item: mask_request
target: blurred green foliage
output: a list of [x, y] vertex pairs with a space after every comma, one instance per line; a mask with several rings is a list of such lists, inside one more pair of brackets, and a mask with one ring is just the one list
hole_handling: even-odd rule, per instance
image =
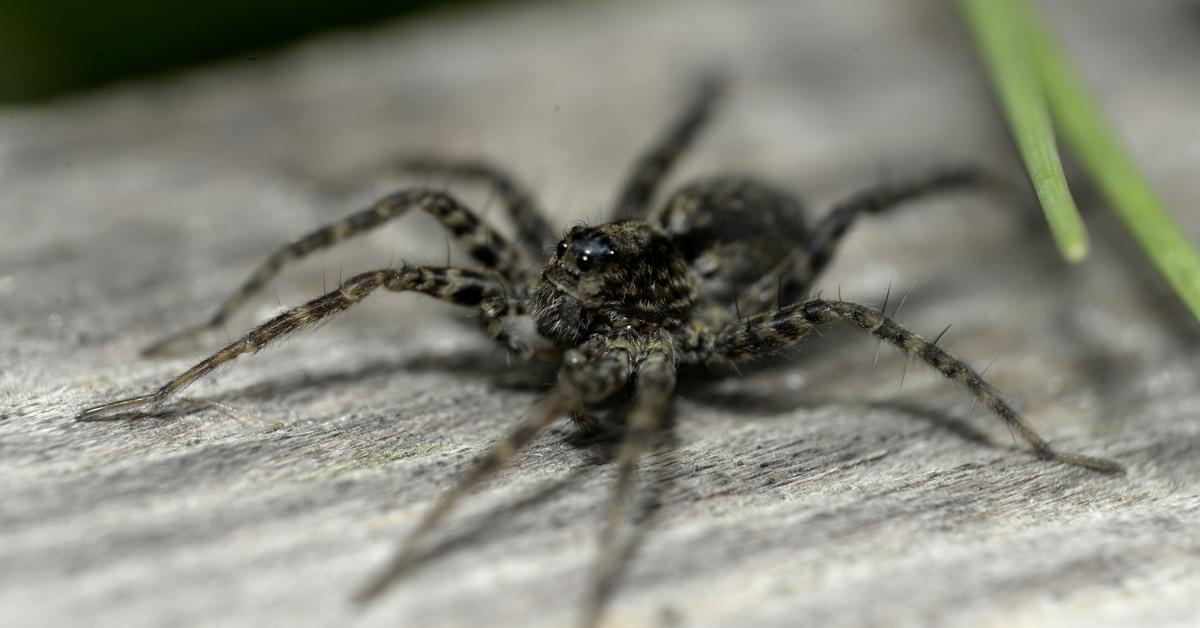
[[1049, 223], [1066, 259], [1079, 262], [1088, 254], [1086, 233], [1071, 196], [1058, 156], [1056, 130], [1088, 176], [1193, 316], [1200, 322], [1200, 252], [1160, 200], [1108, 124], [1100, 106], [1070, 64], [1052, 32], [1041, 21], [1036, 10], [1025, 0], [959, 0], [959, 4], [977, 45]]
[[196, 2], [164, 2], [160, 0], [0, 0], [0, 102], [39, 99], [128, 77], [157, 72], [270, 47], [313, 32], [334, 27], [358, 25], [406, 13], [450, 6], [478, 5], [490, 0], [203, 0]]

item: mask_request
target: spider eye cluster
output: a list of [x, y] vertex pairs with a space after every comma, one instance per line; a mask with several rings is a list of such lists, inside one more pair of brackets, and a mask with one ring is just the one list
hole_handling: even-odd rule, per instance
[[570, 252], [574, 253], [574, 265], [581, 272], [587, 272], [616, 257], [617, 253], [611, 246], [606, 238], [585, 235], [577, 239], [569, 238], [560, 242], [557, 246], [557, 256], [560, 260]]
[[579, 270], [585, 272], [605, 263], [612, 260], [617, 255], [616, 251], [606, 245], [601, 244], [597, 246], [584, 247], [578, 255], [576, 259], [576, 265]]

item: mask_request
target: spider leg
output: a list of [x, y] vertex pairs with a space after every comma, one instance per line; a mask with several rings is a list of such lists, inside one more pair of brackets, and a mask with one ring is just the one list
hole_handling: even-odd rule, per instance
[[314, 231], [272, 253], [241, 287], [226, 299], [206, 322], [182, 330], [164, 338], [143, 350], [144, 356], [171, 352], [179, 343], [220, 326], [253, 295], [258, 292], [284, 267], [314, 252], [370, 230], [404, 214], [414, 206], [430, 213], [460, 241], [467, 245], [472, 256], [485, 267], [496, 271], [511, 282], [519, 275], [520, 257], [516, 249], [504, 237], [482, 222], [473, 212], [446, 193], [428, 189], [412, 189], [391, 194], [379, 199], [370, 207]]
[[360, 274], [342, 283], [337, 289], [281, 314], [259, 325], [242, 337], [206, 358], [150, 394], [105, 404], [84, 410], [77, 418], [88, 420], [136, 407], [157, 405], [222, 365], [246, 353], [256, 353], [274, 341], [303, 328], [310, 327], [350, 308], [379, 287], [395, 292], [410, 291], [419, 292], [459, 305], [479, 305], [483, 299], [504, 293], [504, 284], [500, 277], [491, 272], [469, 269], [414, 266], [397, 269], [379, 270]]
[[387, 589], [421, 553], [423, 539], [449, 512], [458, 501], [484, 480], [505, 465], [517, 452], [566, 411], [586, 403], [602, 400], [618, 392], [627, 382], [632, 370], [635, 348], [630, 343], [615, 341], [607, 346], [596, 358], [589, 360], [583, 351], [571, 350], [565, 355], [557, 387], [537, 410], [499, 442], [449, 491], [443, 494], [425, 514], [389, 563], [353, 595], [357, 603], [368, 603]]
[[708, 76], [700, 82], [693, 98], [652, 147], [641, 155], [628, 175], [614, 206], [613, 215], [617, 219], [643, 219], [648, 211], [649, 205], [658, 187], [678, 158], [692, 143], [711, 115], [724, 90], [723, 82], [718, 76]]
[[545, 217], [545, 213], [540, 209], [533, 195], [527, 190], [511, 175], [487, 161], [472, 159], [453, 159], [434, 156], [415, 156], [402, 159], [396, 164], [403, 171], [420, 174], [447, 175], [489, 184], [504, 204], [517, 228], [517, 239], [536, 260], [541, 261], [544, 256], [544, 247], [551, 245], [558, 239], [558, 234]]
[[1028, 425], [1018, 412], [1002, 399], [998, 392], [967, 364], [939, 347], [902, 327], [881, 312], [868, 306], [850, 302], [815, 299], [755, 316], [741, 324], [731, 325], [718, 332], [713, 344], [711, 357], [718, 360], [737, 361], [752, 358], [790, 346], [820, 326], [838, 321], [845, 321], [880, 340], [888, 342], [940, 372], [946, 377], [967, 388], [972, 394], [1025, 440], [1039, 458], [1080, 466], [1104, 473], [1119, 473], [1124, 471], [1120, 464], [1104, 459], [1056, 451]]
[[501, 296], [485, 299], [480, 307], [480, 324], [483, 331], [511, 352], [526, 360], [536, 359], [541, 360], [559, 359], [562, 355], [562, 351], [554, 347], [536, 346], [524, 338], [512, 334], [503, 327], [503, 320], [510, 317], [523, 316], [530, 314], [530, 303], [527, 296]]
[[881, 213], [904, 203], [927, 196], [962, 188], [982, 185], [991, 181], [987, 174], [970, 167], [959, 167], [936, 172], [915, 180], [880, 185], [861, 192], [838, 204], [817, 223], [804, 243], [786, 256], [769, 271], [739, 295], [738, 300], [753, 314], [763, 312], [777, 302], [791, 303], [808, 292], [812, 284], [826, 267], [848, 229], [864, 213]]
[[480, 321], [481, 327], [486, 334], [501, 344], [511, 352], [525, 359], [531, 359], [538, 356], [533, 345], [523, 338], [513, 335], [503, 328], [503, 319], [515, 316], [522, 316], [529, 313], [529, 306], [527, 298], [507, 296], [500, 296], [487, 299], [481, 304], [480, 310], [481, 314]]
[[618, 535], [634, 480], [639, 458], [655, 434], [661, 429], [676, 382], [675, 356], [671, 342], [664, 337], [648, 343], [636, 372], [636, 385], [634, 402], [627, 419], [625, 436], [618, 453], [617, 472], [599, 542], [599, 555], [594, 574], [594, 579], [585, 603], [582, 626], [589, 627], [598, 624], [604, 605], [614, 589], [619, 570], [621, 553], [617, 543]]

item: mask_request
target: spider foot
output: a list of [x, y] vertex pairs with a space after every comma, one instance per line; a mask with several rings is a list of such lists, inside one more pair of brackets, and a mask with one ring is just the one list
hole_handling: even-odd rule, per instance
[[107, 403], [82, 410], [76, 417], [77, 421], [86, 422], [112, 419], [123, 415], [128, 410], [157, 405], [161, 399], [155, 394], [148, 394]]
[[1047, 450], [1038, 452], [1043, 459], [1050, 460], [1081, 467], [1097, 472], [1114, 475], [1124, 475], [1126, 471], [1123, 465], [1107, 459], [1079, 454]]

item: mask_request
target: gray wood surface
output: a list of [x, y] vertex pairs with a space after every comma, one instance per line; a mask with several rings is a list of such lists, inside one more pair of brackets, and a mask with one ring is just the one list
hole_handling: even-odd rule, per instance
[[[412, 296], [380, 295], [323, 328], [249, 359], [190, 390], [175, 412], [137, 421], [76, 424], [71, 416], [84, 405], [149, 390], [196, 359], [142, 360], [136, 351], [159, 335], [203, 318], [275, 246], [409, 181], [371, 167], [419, 149], [490, 157], [522, 175], [561, 222], [599, 219], [629, 161], [680, 102], [692, 71], [718, 64], [737, 79], [728, 106], [672, 182], [713, 171], [754, 172], [804, 196], [814, 214], [862, 185], [967, 159], [1013, 174], [1012, 152], [957, 20], [945, 2], [529, 3], [435, 16], [367, 31], [331, 34], [284, 51], [42, 105], [0, 109], [0, 624], [7, 626], [560, 626], [573, 621], [594, 555], [602, 505], [613, 474], [606, 444], [578, 444], [565, 425], [547, 435], [455, 513], [435, 538], [443, 550], [368, 611], [354, 612], [346, 596], [386, 558], [423, 510], [538, 397], [522, 374], [475, 332], [468, 313]], [[673, 444], [646, 459], [637, 545], [607, 619], [610, 626], [1067, 626], [1194, 625], [1200, 612], [1200, 391], [1196, 386], [1200, 335], [1095, 197], [1080, 186], [1095, 255], [1077, 267], [1061, 262], [1030, 199], [958, 194], [858, 224], [820, 287], [860, 301], [909, 294], [898, 319], [928, 336], [953, 323], [944, 343], [986, 373], [1057, 446], [1119, 460], [1130, 472], [1116, 479], [1031, 459], [996, 420], [937, 377], [901, 357], [850, 330], [827, 333], [776, 364], [718, 382], [692, 379], [680, 387]], [[1186, 2], [1049, 2], [1049, 14], [1152, 181], [1192, 234], [1197, 235], [1200, 17]], [[295, 268], [227, 328], [230, 335], [352, 273], [396, 260], [444, 262], [447, 244], [430, 220], [418, 215]], [[487, 192], [455, 184], [452, 191], [482, 207]]]

